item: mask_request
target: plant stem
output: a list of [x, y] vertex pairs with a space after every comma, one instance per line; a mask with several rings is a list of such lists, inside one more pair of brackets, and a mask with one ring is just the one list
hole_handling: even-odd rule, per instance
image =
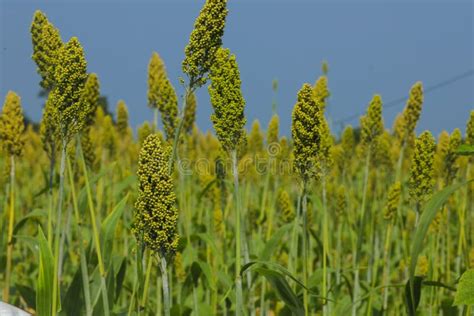
[[152, 259], [151, 252], [148, 252], [147, 259], [147, 268], [146, 273], [144, 286], [142, 298], [141, 303], [141, 307], [145, 309], [145, 306], [147, 298], [149, 285], [150, 278], [152, 269], [151, 268], [153, 264]]
[[170, 316], [170, 297], [168, 279], [166, 258], [164, 256], [160, 256], [160, 267], [162, 279], [163, 294], [164, 312], [165, 316]]
[[[326, 178], [324, 174], [321, 179], [322, 181], [322, 191], [323, 213], [323, 284], [322, 295], [325, 299], [328, 295], [328, 288], [329, 280], [330, 276], [327, 270], [327, 263], [329, 255], [329, 231], [328, 233], [329, 225], [327, 208], [326, 185]], [[331, 301], [325, 300], [323, 307], [323, 315], [327, 315], [330, 314], [329, 303]]]
[[9, 301], [9, 295], [11, 272], [11, 265], [13, 250], [13, 235], [15, 212], [15, 162], [14, 155], [11, 155], [10, 158], [11, 163], [10, 170], [10, 202], [8, 226], [7, 250], [6, 269], [4, 290], [2, 300], [8, 303]]
[[363, 194], [360, 214], [359, 233], [356, 239], [358, 239], [355, 257], [354, 260], [354, 268], [355, 272], [354, 279], [353, 306], [352, 304], [352, 316], [356, 316], [357, 314], [358, 301], [359, 289], [359, 276], [360, 262], [359, 264], [361, 248], [363, 240], [363, 234], [365, 218], [365, 213], [368, 183], [369, 170], [370, 162], [371, 148], [369, 147], [366, 158], [365, 168], [364, 173]]
[[50, 162], [49, 180], [48, 199], [49, 199], [47, 232], [48, 244], [52, 250], [53, 244], [52, 245], [53, 240], [53, 228], [52, 223], [53, 219], [53, 210], [54, 206], [53, 197], [53, 190], [54, 172], [55, 164], [54, 151], [51, 155]]
[[232, 149], [231, 155], [233, 171], [234, 185], [235, 211], [235, 219], [236, 253], [235, 275], [236, 289], [236, 308], [235, 310], [237, 316], [242, 314], [243, 299], [242, 288], [242, 282], [240, 274], [241, 266], [241, 228], [240, 207], [239, 184], [237, 164], [237, 151]]
[[[308, 230], [307, 215], [307, 183], [308, 182], [304, 181], [301, 195], [302, 205], [302, 212], [303, 232], [302, 236], [303, 246], [303, 281], [306, 287], [308, 284], [308, 233], [307, 228]], [[307, 291], [304, 291], [303, 294], [304, 309], [305, 315], [308, 315], [309, 299]]]
[[60, 281], [59, 277], [59, 266], [60, 262], [59, 251], [59, 246], [61, 231], [62, 204], [63, 200], [64, 190], [64, 179], [66, 160], [66, 152], [67, 142], [63, 139], [61, 151], [60, 174], [59, 172], [60, 180], [59, 185], [58, 204], [57, 211], [55, 232], [54, 245], [54, 266], [53, 289], [53, 294], [52, 301], [53, 299], [52, 310], [53, 311], [52, 315], [56, 315], [60, 296], [60, 289], [59, 285]]
[[155, 133], [158, 131], [158, 109], [156, 106], [153, 111], [154, 113], [153, 129]]
[[184, 116], [187, 106], [187, 101], [190, 95], [192, 94], [193, 90], [191, 84], [188, 88], [187, 86], [183, 102], [182, 110], [181, 110], [178, 128], [175, 131], [174, 139], [173, 141], [172, 152], [170, 156], [169, 167], [169, 173], [171, 174], [174, 162], [177, 156], [177, 149], [181, 132], [183, 128], [184, 124]]
[[109, 306], [108, 302], [107, 289], [105, 280], [106, 272], [102, 256], [100, 242], [99, 234], [92, 197], [91, 187], [89, 182], [87, 168], [81, 146], [79, 146], [80, 158], [84, 174], [85, 185], [86, 187], [88, 204], [90, 213], [92, 226], [93, 230], [93, 236], [96, 253], [98, 260], [99, 270], [101, 277], [101, 285], [102, 295], [104, 307], [104, 315], [107, 316], [109, 315]]
[[67, 160], [68, 173], [69, 177], [71, 193], [73, 202], [74, 212], [76, 222], [77, 226], [77, 231], [79, 242], [80, 260], [82, 280], [84, 295], [86, 311], [86, 315], [88, 316], [92, 315], [92, 308], [90, 296], [89, 280], [87, 264], [84, 248], [80, 220], [77, 200], [75, 190], [72, 170], [71, 165], [69, 160]]

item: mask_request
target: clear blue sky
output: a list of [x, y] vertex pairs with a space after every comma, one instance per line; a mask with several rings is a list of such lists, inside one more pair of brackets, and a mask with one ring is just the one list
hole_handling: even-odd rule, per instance
[[[289, 134], [291, 122], [291, 111], [296, 99], [297, 92], [304, 82], [313, 83], [321, 73], [321, 60], [329, 61], [329, 84], [331, 95], [328, 112], [332, 122], [363, 111], [374, 93], [379, 93], [386, 102], [406, 96], [411, 85], [419, 79], [428, 88], [474, 68], [474, 40], [473, 1], [408, 1], [270, 1], [230, 0], [228, 20], [223, 43], [237, 55], [243, 83], [242, 88], [247, 103], [246, 112], [249, 122], [258, 118], [265, 126], [271, 115], [272, 81], [275, 77], [279, 80], [278, 103], [282, 133]], [[118, 99], [124, 99], [129, 108], [131, 124], [135, 127], [144, 121], [152, 119], [152, 113], [147, 107], [147, 65], [153, 51], [158, 51], [166, 63], [169, 75], [178, 92], [182, 92], [178, 84], [185, 47], [195, 19], [204, 1], [40, 1], [0, 0], [0, 93], [2, 100], [9, 89], [21, 94], [26, 113], [35, 120], [40, 119], [42, 100], [37, 96], [39, 79], [31, 56], [32, 50], [29, 29], [34, 10], [41, 9], [60, 31], [64, 41], [76, 35], [85, 48], [89, 71], [98, 73], [101, 83], [101, 90], [114, 110]], [[438, 134], [442, 129], [464, 128], [470, 110], [474, 108], [474, 75], [426, 94], [424, 107], [418, 130], [429, 129]], [[203, 87], [198, 94], [198, 125], [204, 130], [213, 129], [209, 119], [211, 111], [207, 89]], [[386, 125], [391, 127], [394, 115], [404, 107], [404, 102], [385, 111], [384, 116]], [[348, 122], [357, 126], [358, 119]]]

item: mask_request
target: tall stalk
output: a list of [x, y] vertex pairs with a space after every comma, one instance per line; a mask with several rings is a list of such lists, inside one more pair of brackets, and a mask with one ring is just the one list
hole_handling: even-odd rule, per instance
[[59, 265], [61, 260], [59, 256], [59, 247], [61, 231], [62, 211], [62, 207], [64, 191], [64, 179], [66, 160], [66, 153], [67, 143], [64, 139], [62, 143], [61, 154], [60, 170], [59, 177], [60, 177], [58, 197], [58, 202], [56, 218], [56, 222], [54, 242], [54, 266], [53, 289], [53, 294], [52, 315], [56, 315], [58, 306], [58, 299], [60, 296], [60, 291], [59, 282], [60, 284]]
[[360, 280], [359, 274], [360, 264], [360, 257], [361, 247], [363, 240], [363, 234], [365, 219], [365, 213], [367, 195], [368, 181], [370, 161], [371, 150], [370, 145], [367, 153], [364, 171], [363, 194], [361, 207], [360, 214], [359, 233], [357, 239], [357, 244], [355, 256], [354, 261], [354, 288], [353, 297], [352, 312], [352, 316], [357, 316], [357, 310], [358, 304], [357, 302], [359, 294], [360, 286], [359, 284]]
[[101, 289], [103, 302], [104, 312], [104, 316], [109, 316], [109, 305], [107, 292], [106, 281], [105, 283], [106, 272], [105, 267], [103, 261], [101, 250], [99, 233], [97, 225], [97, 221], [93, 202], [91, 189], [88, 176], [87, 168], [81, 146], [79, 144], [80, 158], [84, 174], [85, 183], [88, 203], [91, 218], [91, 222], [93, 230], [93, 237], [96, 253], [98, 260], [99, 270], [101, 278]]
[[[303, 232], [302, 236], [303, 246], [303, 278], [305, 286], [309, 285], [308, 284], [308, 250], [309, 252], [308, 245], [308, 234], [307, 211], [307, 183], [308, 182], [304, 181], [301, 195], [302, 205], [302, 212]], [[308, 314], [309, 299], [307, 291], [304, 291], [303, 294], [304, 309], [305, 315], [309, 315]]]
[[163, 298], [164, 312], [165, 316], [170, 316], [170, 295], [168, 278], [166, 257], [162, 256], [164, 257], [160, 257], [160, 267], [162, 282], [163, 294]]
[[48, 198], [49, 203], [48, 212], [47, 234], [47, 235], [49, 247], [52, 249], [53, 246], [52, 241], [53, 243], [53, 208], [54, 210], [53, 191], [54, 174], [55, 164], [55, 154], [53, 149], [52, 151], [50, 161], [49, 179]]
[[75, 219], [77, 226], [77, 231], [79, 242], [80, 261], [82, 281], [86, 311], [87, 316], [92, 316], [92, 309], [89, 282], [88, 270], [86, 258], [83, 241], [81, 222], [79, 212], [77, 200], [74, 183], [73, 175], [71, 165], [69, 160], [67, 160], [68, 173], [69, 177], [70, 188], [73, 202], [74, 213]]
[[3, 296], [2, 300], [9, 303], [9, 295], [11, 272], [11, 265], [13, 249], [13, 234], [15, 214], [15, 162], [14, 155], [11, 155], [10, 158], [11, 163], [10, 170], [10, 200], [8, 227], [7, 250], [6, 268], [5, 277], [5, 282]]
[[[323, 282], [322, 295], [325, 299], [328, 295], [328, 284], [330, 284], [330, 275], [327, 269], [327, 263], [329, 255], [329, 230], [328, 232], [329, 226], [327, 205], [326, 182], [326, 177], [324, 173], [321, 178], [322, 184], [322, 192], [323, 214]], [[326, 315], [330, 314], [330, 308], [329, 301], [325, 300], [323, 307], [323, 315]]]
[[240, 205], [239, 184], [237, 164], [237, 153], [236, 149], [231, 151], [232, 166], [233, 170], [234, 188], [235, 214], [235, 228], [236, 250], [235, 276], [236, 288], [236, 315], [242, 315], [243, 298], [242, 289], [242, 282], [240, 274], [241, 266], [241, 226]]

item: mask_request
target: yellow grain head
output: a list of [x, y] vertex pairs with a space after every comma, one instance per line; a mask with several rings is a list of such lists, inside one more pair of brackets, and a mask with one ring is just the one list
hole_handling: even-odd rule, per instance
[[21, 156], [25, 142], [23, 133], [25, 129], [24, 120], [20, 97], [13, 91], [9, 91], [5, 98], [0, 118], [0, 143], [5, 153], [10, 156]]
[[194, 23], [194, 28], [190, 36], [189, 41], [185, 49], [185, 58], [182, 63], [183, 72], [188, 75], [190, 87], [199, 87], [205, 84], [207, 80], [207, 74], [211, 71], [211, 67], [215, 64], [215, 60], [218, 50], [222, 45], [222, 37], [224, 33], [225, 22], [228, 11], [227, 8], [227, 0], [207, 0]]
[[139, 243], [143, 243], [146, 247], [162, 256], [172, 255], [175, 253], [179, 239], [177, 228], [178, 212], [176, 206], [176, 199], [173, 182], [168, 167], [171, 150], [170, 146], [160, 141], [158, 135], [152, 134], [146, 138], [140, 151], [137, 175], [138, 175], [139, 187], [138, 197], [135, 203], [134, 221], [132, 229]]

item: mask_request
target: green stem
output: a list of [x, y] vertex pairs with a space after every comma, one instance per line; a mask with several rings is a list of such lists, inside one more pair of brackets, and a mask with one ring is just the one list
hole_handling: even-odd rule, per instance
[[236, 290], [236, 306], [235, 310], [237, 316], [242, 314], [243, 299], [242, 288], [242, 282], [240, 274], [241, 266], [241, 228], [240, 207], [239, 184], [237, 164], [237, 151], [232, 149], [231, 155], [233, 171], [234, 185], [235, 211], [235, 222], [236, 254], [235, 274]]
[[355, 256], [354, 261], [354, 268], [355, 272], [354, 279], [353, 306], [352, 304], [352, 316], [356, 316], [357, 314], [358, 301], [359, 291], [359, 284], [360, 280], [359, 277], [360, 271], [359, 273], [360, 263], [359, 265], [361, 248], [363, 240], [363, 234], [365, 218], [365, 213], [367, 194], [368, 182], [369, 170], [370, 162], [371, 148], [369, 147], [366, 158], [364, 174], [363, 193], [360, 215], [359, 232], [357, 239], [357, 244]]
[[142, 298], [141, 303], [141, 307], [144, 308], [146, 303], [148, 292], [150, 278], [152, 269], [151, 268], [153, 264], [152, 259], [151, 252], [148, 252], [147, 259], [147, 267], [145, 280]]
[[57, 314], [58, 305], [59, 301], [60, 293], [59, 282], [60, 284], [59, 275], [59, 266], [60, 262], [59, 251], [59, 246], [61, 231], [62, 204], [63, 200], [64, 190], [64, 179], [66, 160], [66, 152], [67, 142], [63, 140], [61, 151], [60, 174], [59, 173], [60, 179], [59, 188], [58, 203], [56, 219], [56, 224], [54, 244], [54, 265], [53, 288], [53, 295], [52, 314], [53, 316]]
[[166, 258], [163, 256], [164, 257], [160, 257], [160, 267], [162, 280], [163, 294], [164, 312], [165, 316], [170, 316], [170, 307], [171, 309], [170, 302], [170, 297], [168, 279]]
[[53, 245], [53, 228], [52, 223], [53, 219], [53, 210], [54, 206], [53, 197], [53, 190], [54, 170], [55, 164], [54, 153], [51, 154], [50, 163], [49, 185], [48, 196], [49, 201], [48, 216], [47, 232], [48, 240], [48, 244], [51, 249], [52, 249]]
[[[301, 195], [302, 205], [302, 212], [303, 232], [302, 236], [303, 246], [303, 279], [305, 286], [308, 286], [308, 234], [307, 211], [307, 183], [308, 182], [304, 181]], [[304, 305], [304, 309], [305, 315], [308, 315], [309, 299], [307, 291], [304, 291], [303, 294]]]
[[90, 296], [90, 292], [88, 271], [87, 264], [83, 242], [82, 232], [77, 200], [75, 190], [72, 170], [71, 165], [69, 160], [67, 160], [68, 173], [73, 204], [75, 218], [77, 225], [77, 231], [79, 242], [80, 260], [82, 280], [83, 286], [86, 311], [86, 315], [88, 316], [92, 315], [92, 308]]
[[184, 124], [184, 115], [186, 111], [187, 105], [187, 101], [190, 95], [192, 94], [193, 90], [192, 86], [188, 87], [186, 87], [186, 92], [184, 97], [182, 109], [180, 115], [179, 123], [178, 127], [175, 131], [174, 139], [173, 141], [172, 152], [170, 156], [169, 167], [169, 173], [171, 174], [174, 162], [177, 156], [177, 149], [179, 141], [180, 135], [182, 131]]
[[11, 162], [10, 171], [10, 203], [9, 214], [8, 227], [7, 250], [6, 269], [4, 290], [3, 295], [2, 301], [9, 302], [10, 277], [11, 277], [11, 265], [13, 250], [13, 235], [15, 212], [15, 179], [15, 162], [14, 157], [12, 154], [10, 157]]
[[153, 129], [155, 133], [158, 131], [158, 109], [156, 106], [153, 111], [154, 113]]
[[86, 187], [87, 197], [93, 231], [93, 236], [96, 253], [98, 260], [99, 270], [101, 277], [101, 287], [104, 306], [104, 315], [107, 316], [109, 315], [109, 304], [108, 300], [106, 284], [105, 280], [106, 272], [102, 256], [100, 242], [99, 234], [92, 196], [92, 193], [88, 177], [87, 167], [85, 161], [81, 146], [79, 146], [80, 154], [80, 158], [84, 174], [84, 178]]
[[[330, 276], [327, 267], [327, 263], [329, 255], [329, 225], [327, 207], [326, 184], [326, 177], [323, 173], [322, 179], [321, 177], [322, 183], [322, 191], [323, 213], [323, 288], [322, 295], [325, 299], [328, 295], [328, 285], [330, 280]], [[323, 315], [327, 315], [330, 314], [330, 301], [326, 300], [323, 306]]]

